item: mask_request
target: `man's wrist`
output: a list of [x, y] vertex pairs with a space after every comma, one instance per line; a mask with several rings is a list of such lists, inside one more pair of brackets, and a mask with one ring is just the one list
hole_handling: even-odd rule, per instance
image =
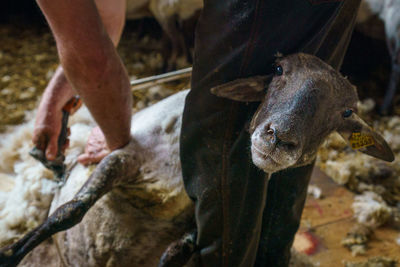
[[123, 138], [123, 139], [116, 141], [112, 142], [108, 142], [107, 140], [107, 146], [110, 151], [115, 151], [113, 150], [119, 149], [124, 147], [129, 144], [130, 138]]

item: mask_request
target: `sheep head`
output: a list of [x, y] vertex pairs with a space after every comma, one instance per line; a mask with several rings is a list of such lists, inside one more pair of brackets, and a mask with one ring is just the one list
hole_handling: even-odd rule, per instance
[[311, 163], [315, 159], [318, 148], [327, 136], [334, 131], [338, 131], [352, 148], [386, 161], [394, 161], [394, 155], [384, 139], [370, 128], [357, 114], [357, 103], [358, 99], [356, 88], [338, 72], [315, 56], [300, 53], [278, 58], [275, 63], [275, 72], [267, 89], [265, 86], [271, 76], [259, 76], [236, 80], [210, 89], [215, 95], [245, 102], [254, 101], [262, 101], [254, 115], [249, 128], [251, 136], [251, 151], [254, 164], [265, 171], [271, 173], [290, 167], [297, 167]]

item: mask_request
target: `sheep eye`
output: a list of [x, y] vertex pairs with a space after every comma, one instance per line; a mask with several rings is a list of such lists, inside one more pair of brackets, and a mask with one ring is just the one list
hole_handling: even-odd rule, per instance
[[344, 119], [345, 118], [348, 118], [349, 117], [353, 114], [353, 110], [349, 109], [348, 109], [344, 111], [342, 115]]
[[275, 65], [274, 67], [274, 71], [275, 75], [281, 76], [283, 74], [283, 70], [282, 66], [278, 65]]

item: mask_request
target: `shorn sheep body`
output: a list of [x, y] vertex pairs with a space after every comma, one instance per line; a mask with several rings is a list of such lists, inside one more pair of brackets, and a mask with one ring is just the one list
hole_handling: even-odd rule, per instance
[[[80, 265], [85, 261], [91, 266], [104, 266], [115, 261], [119, 264], [133, 264], [133, 266], [156, 266], [162, 253], [169, 244], [178, 238], [191, 227], [192, 209], [193, 205], [184, 191], [180, 172], [179, 149], [179, 132], [184, 100], [188, 89], [156, 104], [151, 109], [136, 113], [132, 119], [132, 134], [138, 139], [135, 149], [141, 156], [138, 160], [142, 162], [140, 169], [141, 174], [129, 188], [118, 188], [113, 192], [106, 195], [93, 206], [81, 224], [55, 236], [54, 241], [63, 252], [62, 259], [72, 265]], [[2, 187], [0, 189], [0, 244], [5, 245], [19, 237], [22, 233], [35, 227], [51, 212], [74, 196], [89, 176], [93, 167], [84, 167], [76, 162], [77, 156], [83, 152], [86, 141], [95, 123], [85, 106], [71, 117], [70, 147], [67, 151], [66, 162], [69, 172], [66, 184], [59, 184], [52, 179], [52, 173], [35, 160], [29, 156], [34, 119], [31, 113], [29, 121], [19, 126], [10, 128], [3, 136], [0, 151], [3, 158], [0, 179]], [[39, 259], [34, 257], [37, 265]], [[104, 253], [108, 255], [105, 260]]]
[[127, 19], [137, 19], [145, 17], [154, 17], [158, 22], [171, 43], [171, 51], [166, 60], [166, 68], [172, 70], [176, 64], [176, 61], [179, 56], [185, 56], [190, 59], [191, 57], [189, 49], [185, 42], [184, 34], [182, 31], [182, 27], [179, 26], [182, 22], [192, 18], [203, 8], [203, 0], [127, 0], [127, 8], [126, 15]]

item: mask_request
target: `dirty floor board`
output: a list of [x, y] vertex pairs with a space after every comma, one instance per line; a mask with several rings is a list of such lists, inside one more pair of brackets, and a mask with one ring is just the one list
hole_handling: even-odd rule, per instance
[[315, 236], [319, 242], [318, 251], [310, 257], [312, 262], [324, 267], [331, 267], [343, 266], [344, 261], [360, 262], [374, 256], [385, 256], [400, 260], [400, 245], [396, 244], [396, 239], [400, 237], [400, 233], [398, 230], [385, 226], [379, 228], [375, 230], [368, 244], [369, 246], [366, 255], [353, 257], [350, 251], [341, 245], [341, 241], [356, 222], [353, 218], [353, 213], [351, 208], [354, 194], [345, 188], [334, 183], [331, 179], [318, 169], [316, 168], [313, 173], [311, 183], [321, 188], [323, 197], [320, 199], [316, 199], [312, 196], [308, 196], [302, 217], [300, 231], [307, 231], [311, 226], [311, 231]]

